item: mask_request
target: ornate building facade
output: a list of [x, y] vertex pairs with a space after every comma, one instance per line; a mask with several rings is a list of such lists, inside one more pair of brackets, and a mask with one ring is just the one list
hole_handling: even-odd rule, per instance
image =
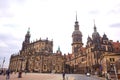
[[9, 68], [13, 71], [18, 71], [23, 70], [21, 71], [35, 72], [39, 72], [44, 73], [44, 72], [48, 73], [51, 72], [62, 73], [63, 71], [67, 73], [75, 73], [86, 74], [84, 73], [89, 72], [92, 74], [96, 74], [101, 75], [108, 72], [114, 72], [112, 71], [116, 69], [116, 73], [120, 73], [120, 67], [119, 69], [120, 63], [120, 44], [117, 40], [117, 42], [113, 42], [111, 39], [110, 41], [105, 32], [103, 36], [100, 36], [99, 32], [98, 32], [95, 24], [94, 22], [92, 37], [88, 36], [86, 45], [84, 48], [83, 45], [82, 38], [83, 36], [81, 31], [79, 27], [79, 23], [77, 19], [77, 15], [76, 14], [76, 19], [74, 27], [74, 30], [72, 34], [72, 53], [70, 53], [62, 55], [62, 53], [59, 47], [56, 53], [53, 53], [53, 41], [48, 40], [48, 38], [45, 40], [40, 39], [34, 42], [30, 42], [30, 30], [28, 30], [26, 35], [25, 36], [25, 40], [23, 41], [22, 48], [18, 54], [15, 54], [11, 55]]
[[86, 45], [85, 47], [81, 46], [83, 45], [82, 40], [82, 33], [79, 29], [79, 25], [77, 20], [77, 16], [76, 19], [76, 20], [74, 28], [75, 29], [72, 34], [72, 51], [71, 55], [70, 53], [66, 55], [65, 56], [66, 60], [65, 58], [66, 66], [66, 72], [71, 73], [79, 73], [84, 74], [88, 72], [92, 74], [102, 75], [108, 72], [113, 72], [113, 69], [115, 74], [115, 69], [117, 73], [120, 73], [120, 68], [117, 66], [120, 66], [120, 44], [117, 40], [117, 42], [113, 42], [113, 41], [108, 39], [107, 35], [105, 34], [102, 36], [101, 37], [98, 31], [97, 33], [97, 28], [94, 22], [94, 30], [92, 34], [92, 37], [88, 36]]
[[[116, 61], [117, 63], [118, 61], [120, 65], [120, 50], [119, 46], [120, 48], [120, 44], [118, 41], [117, 44], [111, 40], [109, 40], [109, 39], [105, 33], [104, 33], [103, 37], [102, 35], [101, 37], [97, 31], [97, 28], [94, 22], [94, 31], [92, 35], [92, 38], [88, 36], [87, 40], [86, 51], [87, 56], [86, 56], [87, 58], [86, 63], [87, 61], [87, 65], [86, 67], [88, 72], [93, 73], [91, 74], [96, 74], [101, 75], [106, 73], [109, 72], [109, 73], [113, 71], [112, 70], [113, 66], [109, 66], [114, 64], [115, 65], [116, 65]], [[117, 71], [118, 74], [120, 71], [118, 70], [120, 69], [116, 67], [118, 66], [116, 66], [115, 67]], [[115, 69], [114, 70], [115, 72]]]
[[30, 44], [30, 31], [28, 30], [26, 35], [25, 36], [25, 40], [23, 41], [22, 48], [18, 54], [15, 54], [11, 55], [10, 64], [9, 66], [10, 70], [15, 71], [21, 71], [19, 70], [30, 72], [45, 72], [49, 73], [47, 72], [52, 72], [61, 73], [63, 70], [63, 58], [61, 50], [60, 52], [60, 47], [55, 54], [54, 52], [53, 54], [53, 41], [48, 40], [48, 37], [46, 40], [42, 40], [40, 39], [34, 42], [31, 42]]

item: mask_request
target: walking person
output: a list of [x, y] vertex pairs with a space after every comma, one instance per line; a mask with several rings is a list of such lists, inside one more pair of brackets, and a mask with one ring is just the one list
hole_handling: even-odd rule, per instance
[[63, 72], [63, 80], [65, 80], [65, 72]]
[[6, 80], [9, 80], [10, 78], [10, 72], [9, 68], [6, 72]]
[[19, 71], [18, 74], [18, 78], [22, 78], [22, 71]]

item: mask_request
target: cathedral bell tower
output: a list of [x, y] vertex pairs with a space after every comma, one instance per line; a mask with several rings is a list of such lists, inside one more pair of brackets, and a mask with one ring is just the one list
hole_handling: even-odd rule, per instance
[[82, 46], [83, 45], [82, 40], [82, 34], [80, 30], [79, 29], [79, 22], [77, 20], [77, 13], [76, 15], [76, 19], [74, 27], [74, 30], [72, 34], [72, 53], [74, 53], [74, 54], [78, 53], [78, 51]]
[[28, 28], [27, 34], [25, 36], [25, 41], [26, 43], [30, 43], [30, 28]]
[[25, 40], [23, 41], [22, 48], [24, 50], [30, 42], [30, 28], [28, 28], [28, 30], [25, 36]]

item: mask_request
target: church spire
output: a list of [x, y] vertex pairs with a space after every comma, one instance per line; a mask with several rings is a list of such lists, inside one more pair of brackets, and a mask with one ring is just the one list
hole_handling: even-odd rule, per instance
[[58, 48], [57, 53], [61, 54], [60, 46], [58, 46]]
[[97, 29], [95, 23], [95, 18], [94, 20], [94, 32], [97, 32]]
[[58, 46], [58, 51], [60, 51], [60, 46]]
[[78, 26], [77, 15], [77, 10], [76, 13], [76, 19], [75, 24], [77, 24]]
[[76, 23], [77, 21], [77, 10], [76, 12]]
[[77, 11], [76, 13], [76, 17], [75, 26], [75, 30], [79, 30], [79, 25], [77, 19]]
[[98, 32], [97, 33], [97, 29], [95, 23], [95, 19], [94, 21], [94, 31], [92, 35], [93, 41], [94, 42], [98, 42], [98, 39], [100, 39], [100, 36]]
[[30, 43], [30, 27], [29, 27], [26, 35], [25, 36], [25, 42]]
[[28, 34], [30, 34], [30, 28], [29, 26], [27, 33]]
[[25, 40], [23, 42], [22, 46], [22, 50], [24, 50], [30, 42], [30, 29], [29, 27], [25, 36]]

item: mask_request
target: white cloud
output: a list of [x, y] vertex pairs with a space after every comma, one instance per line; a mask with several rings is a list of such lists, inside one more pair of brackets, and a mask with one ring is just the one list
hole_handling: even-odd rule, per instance
[[2, 41], [0, 41], [0, 47], [2, 47], [7, 48], [9, 46], [6, 44]]

